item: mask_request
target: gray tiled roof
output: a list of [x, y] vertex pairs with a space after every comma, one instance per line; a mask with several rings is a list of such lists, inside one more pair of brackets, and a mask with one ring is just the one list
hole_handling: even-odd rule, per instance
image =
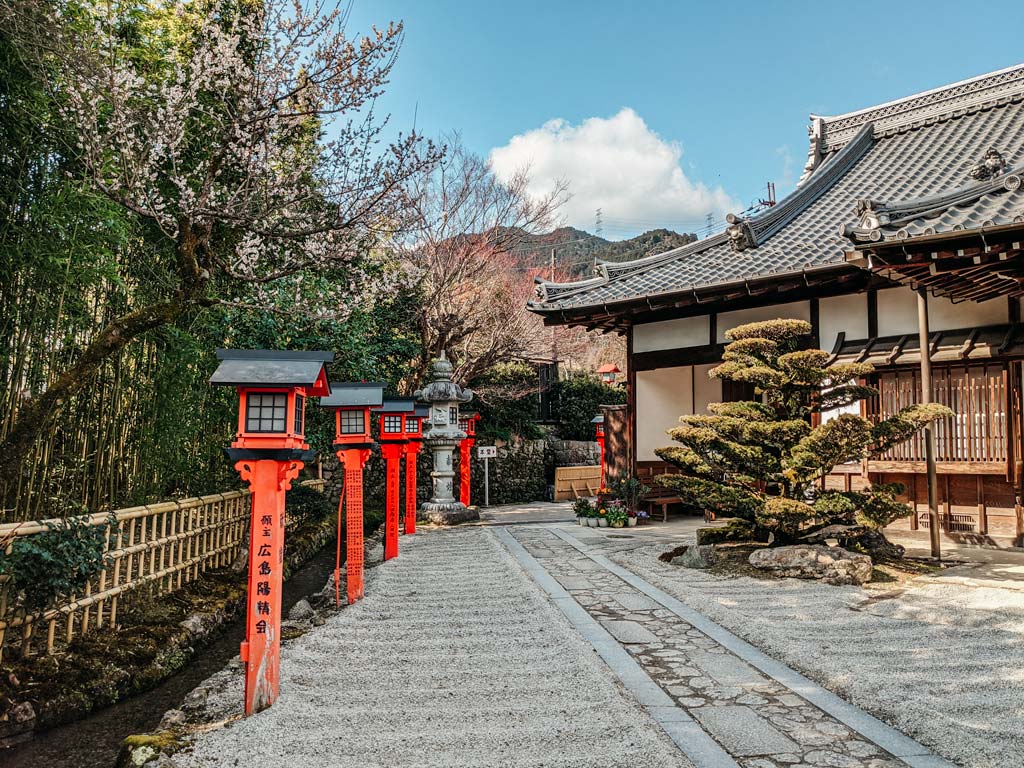
[[[831, 118], [812, 117], [810, 171], [792, 194], [761, 214], [745, 220], [730, 216], [730, 230], [693, 244], [631, 262], [600, 265], [595, 278], [568, 284], [538, 283], [539, 300], [529, 304], [534, 311], [555, 312], [698, 290], [708, 287], [841, 265], [852, 244], [843, 231], [859, 221], [855, 209], [860, 201], [918, 201], [980, 185], [972, 173], [990, 149], [996, 149], [1010, 171], [1024, 165], [1024, 64], [879, 106]], [[969, 225], [974, 221], [1009, 220], [1021, 213], [1022, 191], [1004, 189], [949, 207], [931, 224], [922, 217], [915, 227]]]
[[383, 402], [383, 394], [388, 384], [381, 382], [349, 382], [345, 383], [331, 382], [331, 396], [320, 398], [320, 405], [324, 407], [337, 408], [380, 407]]
[[1024, 222], [1024, 192], [1021, 175], [1011, 170], [998, 173], [992, 178], [981, 180], [948, 192], [916, 199], [892, 202], [865, 200], [858, 203], [859, 220], [845, 228], [844, 233], [855, 244], [897, 242], [923, 235], [944, 234]]

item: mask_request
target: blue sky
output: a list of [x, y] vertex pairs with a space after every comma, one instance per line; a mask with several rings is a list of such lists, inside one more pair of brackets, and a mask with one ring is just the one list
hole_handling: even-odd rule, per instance
[[608, 2], [453, 0], [355, 0], [350, 30], [354, 32], [394, 19], [406, 22], [406, 41], [380, 109], [391, 113], [394, 127], [408, 129], [413, 123], [428, 136], [458, 130], [468, 148], [492, 157], [498, 171], [530, 161], [538, 193], [557, 176], [567, 179], [575, 198], [564, 211], [567, 223], [594, 231], [593, 208], [602, 207], [604, 236], [615, 240], [658, 225], [691, 230], [700, 226], [708, 209], [718, 217], [753, 202], [772, 179], [781, 198], [795, 183], [807, 155], [807, 114], [836, 114], [875, 104], [1024, 61], [1024, 53], [1003, 30], [1019, 30], [1024, 22], [1024, 3], [997, 1], [968, 5], [961, 2], [764, 2], [760, 3]]

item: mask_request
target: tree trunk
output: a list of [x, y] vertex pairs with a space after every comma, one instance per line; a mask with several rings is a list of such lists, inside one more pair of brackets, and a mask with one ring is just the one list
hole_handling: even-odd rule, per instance
[[109, 323], [77, 356], [73, 364], [47, 389], [19, 407], [17, 415], [10, 430], [0, 443], [0, 480], [7, 482], [11, 481], [39, 435], [54, 421], [67, 401], [78, 392], [107, 359], [125, 347], [133, 339], [146, 332], [175, 320], [194, 304], [192, 296], [180, 294], [173, 299], [150, 305], [122, 316]]

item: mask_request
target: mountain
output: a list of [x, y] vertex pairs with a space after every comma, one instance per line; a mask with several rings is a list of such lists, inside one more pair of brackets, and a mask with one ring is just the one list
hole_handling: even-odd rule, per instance
[[556, 267], [572, 276], [590, 275], [595, 259], [618, 262], [631, 260], [673, 249], [697, 240], [696, 234], [681, 233], [662, 228], [648, 231], [628, 240], [610, 241], [596, 235], [571, 227], [563, 227], [546, 234], [528, 236], [515, 250], [524, 267], [544, 267], [550, 264], [551, 251], [554, 247]]

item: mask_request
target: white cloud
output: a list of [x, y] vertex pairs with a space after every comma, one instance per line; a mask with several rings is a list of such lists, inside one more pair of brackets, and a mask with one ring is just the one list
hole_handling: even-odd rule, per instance
[[624, 108], [610, 118], [592, 117], [575, 126], [562, 119], [552, 119], [539, 128], [512, 137], [507, 145], [492, 149], [489, 160], [499, 178], [507, 178], [519, 169], [529, 165], [531, 177], [531, 192], [539, 196], [549, 191], [556, 180], [567, 180], [572, 197], [561, 211], [569, 225], [593, 231], [596, 208], [601, 208], [606, 222], [607, 236], [629, 235], [624, 230], [641, 231], [659, 226], [681, 229], [689, 222], [691, 229], [698, 227], [710, 211], [721, 224], [725, 213], [742, 209], [721, 187], [710, 188], [687, 177], [680, 165], [683, 152], [680, 143], [661, 139], [632, 108]]

